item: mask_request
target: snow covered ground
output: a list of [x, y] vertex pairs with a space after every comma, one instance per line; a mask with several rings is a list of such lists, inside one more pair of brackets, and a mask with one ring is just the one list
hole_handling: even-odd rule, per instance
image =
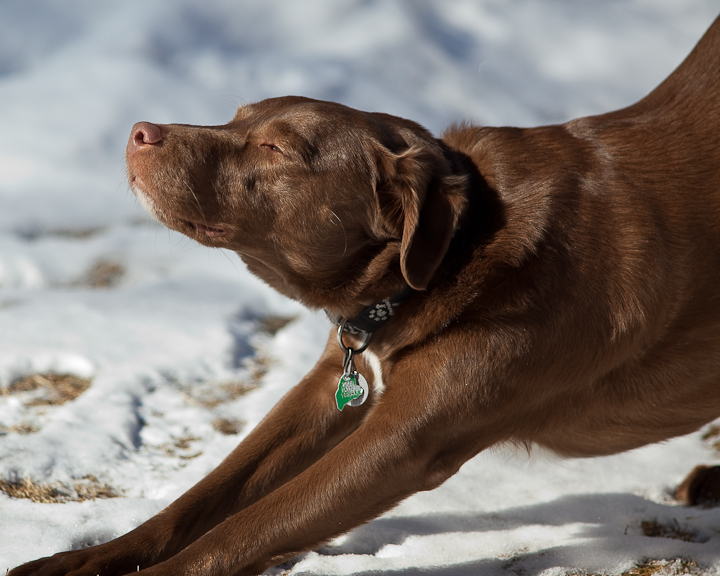
[[[217, 125], [230, 119], [238, 103], [287, 94], [300, 94], [409, 117], [438, 132], [449, 122], [468, 119], [490, 124], [537, 125], [626, 106], [649, 91], [681, 61], [720, 10], [719, 0], [536, 1], [530, 0], [339, 0], [154, 0], [2, 0], [0, 8], [0, 485], [9, 491], [27, 477], [59, 503], [41, 503], [0, 493], [0, 571], [33, 558], [114, 538], [153, 515], [212, 469], [316, 360], [330, 325], [324, 318], [278, 296], [247, 273], [235, 255], [204, 248], [149, 221], [126, 188], [123, 147], [135, 120]], [[479, 456], [439, 489], [412, 497], [391, 512], [283, 568], [293, 575], [387, 574], [426, 575], [621, 573], [650, 560], [668, 560], [667, 572], [691, 570], [720, 574], [720, 510], [683, 509], [668, 492], [695, 464], [717, 462], [718, 453], [700, 433], [602, 460], [570, 460], [498, 449]], [[75, 399], [47, 374], [74, 374], [75, 395], [91, 379], [90, 387]], [[83, 501], [83, 491], [94, 489], [121, 497]]]

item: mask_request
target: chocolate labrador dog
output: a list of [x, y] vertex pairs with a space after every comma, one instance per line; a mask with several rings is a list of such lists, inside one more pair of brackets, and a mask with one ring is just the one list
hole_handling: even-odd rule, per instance
[[716, 21], [684, 63], [650, 95], [627, 109], [557, 125], [527, 129], [454, 126], [438, 140], [412, 121], [299, 97], [276, 98], [241, 107], [232, 121], [220, 127], [135, 124], [126, 150], [130, 185], [142, 204], [160, 221], [205, 245], [235, 250], [251, 271], [281, 293], [326, 313], [338, 322], [318, 363], [217, 469], [162, 512], [116, 541], [31, 562], [10, 572], [11, 576], [147, 574], [168, 576], [257, 574], [270, 566], [374, 518], [413, 493], [438, 487], [478, 452], [501, 442], [536, 444], [566, 456], [602, 456], [688, 433], [720, 416], [720, 21]]

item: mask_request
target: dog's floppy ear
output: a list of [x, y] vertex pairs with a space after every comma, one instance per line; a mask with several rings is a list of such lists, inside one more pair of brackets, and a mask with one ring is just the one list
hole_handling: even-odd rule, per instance
[[466, 201], [464, 190], [466, 180], [464, 176], [452, 175], [448, 161], [439, 149], [422, 146], [414, 146], [399, 154], [393, 154], [386, 151], [379, 167], [378, 199], [383, 228], [401, 240], [400, 263], [402, 273], [409, 286], [416, 290], [424, 290], [445, 255]]

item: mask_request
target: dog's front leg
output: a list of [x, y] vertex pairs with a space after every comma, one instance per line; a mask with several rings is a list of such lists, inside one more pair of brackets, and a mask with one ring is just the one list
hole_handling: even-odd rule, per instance
[[[268, 567], [299, 552], [310, 549], [379, 515], [412, 493], [436, 487], [457, 470], [461, 464], [479, 450], [481, 446], [463, 435], [469, 417], [474, 421], [476, 417], [472, 412], [443, 402], [445, 396], [440, 385], [429, 385], [421, 380], [428, 375], [407, 373], [404, 383], [388, 382], [387, 389], [372, 407], [358, 428], [306, 470], [250, 506], [236, 513], [167, 561], [140, 572], [149, 576], [209, 576], [259, 574]], [[466, 419], [458, 414], [471, 414]]]
[[356, 428], [370, 404], [340, 412], [336, 407], [334, 396], [340, 374], [343, 358], [333, 334], [320, 360], [307, 376], [285, 396], [251, 433], [213, 472], [160, 513], [129, 533], [113, 541], [86, 549], [62, 553], [26, 564], [11, 571], [9, 576], [50, 575], [113, 575], [135, 572], [138, 566], [142, 569], [170, 558], [227, 518], [260, 499], [300, 473]]

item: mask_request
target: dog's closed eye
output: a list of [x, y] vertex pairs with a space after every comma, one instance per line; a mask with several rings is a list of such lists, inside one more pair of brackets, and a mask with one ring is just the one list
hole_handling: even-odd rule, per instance
[[260, 144], [260, 147], [269, 149], [276, 153], [283, 155], [284, 155], [283, 151], [276, 144], [268, 142], [264, 142]]

